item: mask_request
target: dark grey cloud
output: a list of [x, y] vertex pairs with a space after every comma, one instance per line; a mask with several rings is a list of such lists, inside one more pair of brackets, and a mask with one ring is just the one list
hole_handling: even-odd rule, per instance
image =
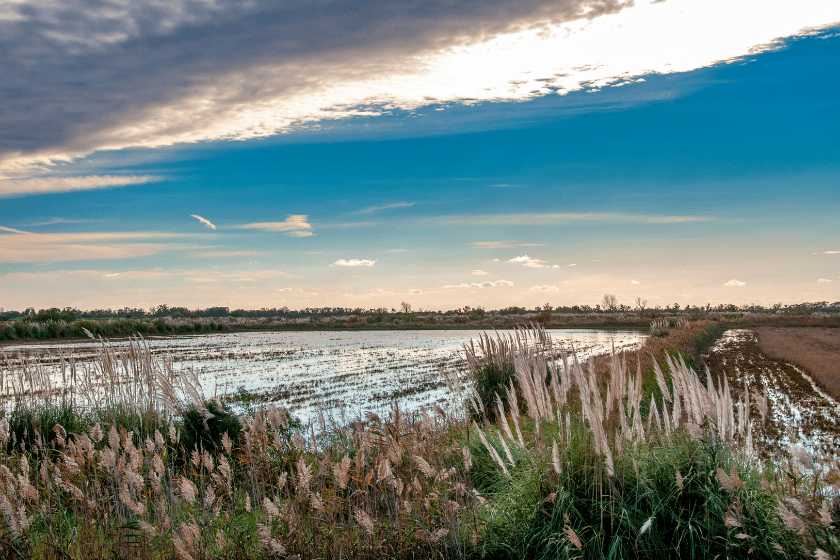
[[498, 34], [616, 12], [633, 3], [617, 0], [505, 1], [497, 0], [428, 2], [420, 1], [364, 1], [351, 6], [345, 1], [220, 3], [213, 0], [136, 0], [125, 5], [101, 0], [68, 0], [2, 5], [0, 11], [0, 162], [19, 156], [44, 154], [47, 158], [61, 152], [81, 154], [103, 148], [154, 144], [153, 135], [190, 141], [190, 127], [214, 127], [214, 111], [196, 112], [205, 122], [190, 121], [191, 103], [200, 103], [210, 91], [213, 103], [229, 115], [248, 111], [252, 103], [270, 103], [273, 97], [307, 91], [314, 82], [365, 75], [403, 66], [417, 56], [486, 40]]

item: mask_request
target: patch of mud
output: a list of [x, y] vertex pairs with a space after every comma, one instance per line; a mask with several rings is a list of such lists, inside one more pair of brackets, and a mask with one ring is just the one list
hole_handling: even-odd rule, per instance
[[768, 397], [769, 409], [766, 424], [761, 426], [759, 407], [752, 398], [751, 411], [755, 424], [756, 441], [763, 455], [777, 455], [791, 444], [801, 445], [813, 454], [820, 453], [836, 457], [840, 456], [840, 404], [816, 385], [813, 379], [797, 367], [783, 360], [769, 358], [760, 351], [755, 333], [745, 329], [727, 330], [702, 359], [717, 382], [720, 375], [726, 375], [731, 386], [734, 397], [739, 398], [745, 389], [751, 392], [756, 389]]

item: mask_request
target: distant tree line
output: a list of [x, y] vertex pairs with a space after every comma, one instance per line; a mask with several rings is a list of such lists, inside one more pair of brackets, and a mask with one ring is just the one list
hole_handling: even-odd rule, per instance
[[605, 294], [601, 302], [595, 305], [552, 306], [548, 303], [534, 307], [511, 306], [489, 311], [480, 306], [476, 307], [465, 306], [444, 311], [422, 310], [413, 311], [410, 303], [402, 302], [399, 308], [380, 308], [309, 307], [293, 311], [287, 307], [232, 310], [228, 307], [188, 308], [162, 304], [147, 309], [126, 307], [119, 309], [104, 309], [82, 310], [73, 307], [42, 309], [37, 311], [31, 307], [21, 311], [0, 309], [0, 320], [45, 323], [71, 323], [78, 320], [103, 319], [152, 319], [168, 317], [173, 319], [238, 317], [247, 318], [281, 318], [294, 319], [312, 317], [409, 315], [418, 314], [429, 316], [465, 316], [476, 319], [492, 316], [506, 316], [544, 314], [602, 314], [634, 312], [654, 316], [661, 312], [677, 312], [692, 313], [713, 312], [734, 313], [809, 314], [817, 312], [828, 313], [840, 313], [840, 302], [807, 302], [787, 305], [780, 303], [769, 306], [754, 304], [737, 305], [732, 303], [700, 306], [675, 304], [648, 308], [647, 301], [637, 297], [634, 305], [619, 304], [615, 295]]

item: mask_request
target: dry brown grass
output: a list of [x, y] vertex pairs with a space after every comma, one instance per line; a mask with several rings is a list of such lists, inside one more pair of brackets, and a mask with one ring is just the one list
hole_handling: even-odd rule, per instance
[[765, 328], [754, 329], [757, 335], [761, 351], [771, 358], [789, 361], [807, 370], [814, 380], [829, 392], [834, 398], [840, 398], [840, 330], [829, 328], [795, 327], [789, 328]]

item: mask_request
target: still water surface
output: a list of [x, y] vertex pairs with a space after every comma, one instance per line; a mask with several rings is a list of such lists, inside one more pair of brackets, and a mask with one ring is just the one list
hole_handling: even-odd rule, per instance
[[[260, 402], [271, 402], [284, 406], [304, 421], [312, 420], [322, 406], [328, 415], [340, 420], [342, 407], [347, 421], [366, 411], [385, 412], [396, 397], [404, 409], [413, 410], [452, 397], [442, 381], [441, 370], [464, 371], [463, 345], [482, 334], [479, 330], [437, 331], [321, 331], [208, 334], [148, 339], [154, 353], [167, 353], [173, 358], [176, 370], [190, 368], [197, 374], [206, 396], [226, 396], [234, 399], [243, 390], [257, 396]], [[580, 360], [594, 354], [609, 352], [614, 343], [616, 349], [637, 347], [646, 337], [644, 332], [625, 330], [549, 329], [552, 340], [570, 349], [573, 343]], [[6, 354], [21, 352], [30, 356], [72, 352], [77, 362], [93, 359], [99, 343], [83, 342], [4, 346]]]

